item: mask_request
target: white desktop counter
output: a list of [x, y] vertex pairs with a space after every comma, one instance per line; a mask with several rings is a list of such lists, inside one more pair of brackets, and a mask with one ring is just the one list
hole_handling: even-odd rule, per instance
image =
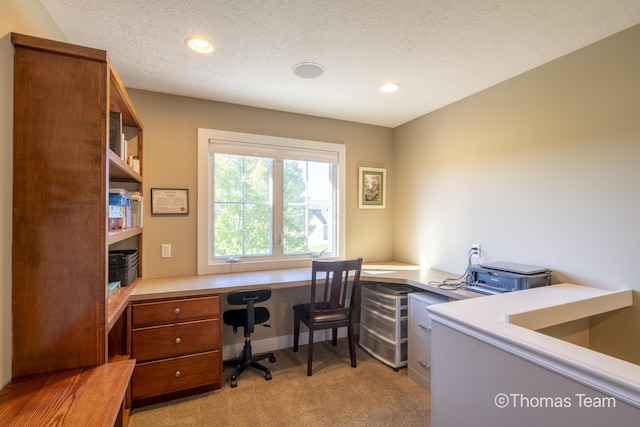
[[[311, 268], [297, 268], [211, 275], [166, 277], [143, 279], [137, 286], [131, 297], [133, 301], [145, 299], [179, 297], [196, 295], [228, 292], [249, 287], [268, 287], [274, 290], [310, 286]], [[463, 299], [480, 296], [480, 294], [463, 290], [454, 290], [444, 289], [430, 283], [454, 277], [457, 275], [432, 269], [416, 266], [393, 262], [374, 263], [362, 265], [361, 281], [372, 281], [410, 285], [420, 289], [427, 290], [447, 296], [453, 299]]]

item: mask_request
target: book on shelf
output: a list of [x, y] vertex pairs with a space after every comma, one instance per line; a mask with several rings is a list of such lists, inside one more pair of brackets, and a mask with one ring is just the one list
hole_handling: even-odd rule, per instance
[[117, 291], [121, 286], [121, 281], [114, 281], [108, 283], [108, 296], [111, 297], [111, 295]]
[[112, 151], [120, 157], [122, 158], [122, 138], [122, 114], [119, 112], [110, 112], [109, 135], [109, 146]]

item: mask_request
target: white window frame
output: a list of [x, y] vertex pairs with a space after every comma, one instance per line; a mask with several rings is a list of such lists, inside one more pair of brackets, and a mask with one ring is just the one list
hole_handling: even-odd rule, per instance
[[197, 271], [199, 275], [292, 268], [310, 267], [312, 258], [308, 256], [277, 259], [243, 258], [233, 262], [223, 262], [213, 257], [213, 171], [209, 148], [211, 140], [228, 141], [232, 144], [244, 144], [254, 147], [256, 151], [265, 150], [284, 150], [298, 153], [307, 160], [314, 161], [314, 154], [321, 156], [329, 153], [337, 159], [338, 170], [337, 191], [337, 231], [336, 254], [329, 259], [340, 259], [345, 255], [346, 238], [346, 146], [342, 144], [252, 134], [199, 128], [197, 155], [198, 159], [197, 258]]

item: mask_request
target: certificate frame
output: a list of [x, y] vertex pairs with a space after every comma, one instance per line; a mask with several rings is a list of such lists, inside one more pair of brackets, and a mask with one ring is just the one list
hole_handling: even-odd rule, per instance
[[386, 209], [386, 168], [359, 167], [359, 203], [358, 207], [361, 209]]
[[174, 188], [151, 188], [151, 215], [189, 215], [189, 200], [188, 189]]

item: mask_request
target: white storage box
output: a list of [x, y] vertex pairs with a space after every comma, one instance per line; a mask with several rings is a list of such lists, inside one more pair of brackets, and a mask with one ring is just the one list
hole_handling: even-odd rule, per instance
[[362, 306], [361, 309], [361, 313], [360, 322], [368, 327], [382, 337], [394, 342], [398, 340], [407, 339], [407, 318], [402, 318], [397, 321], [396, 319], [395, 312], [390, 314], [394, 317], [390, 317], [377, 310]]
[[373, 356], [382, 362], [392, 367], [396, 368], [407, 365], [407, 341], [396, 343], [388, 341], [380, 337], [366, 327], [361, 325], [360, 332], [360, 339], [359, 343], [361, 347], [369, 352]]
[[[402, 316], [407, 316], [407, 307], [408, 303], [406, 294], [395, 294], [389, 293], [377, 287], [377, 285], [367, 285], [361, 287], [361, 305], [366, 306], [370, 308], [377, 307], [377, 309], [383, 311], [387, 310], [388, 313], [396, 313], [398, 309], [403, 310]], [[396, 316], [394, 314], [390, 316]]]
[[407, 295], [413, 289], [405, 286], [389, 284], [365, 284], [361, 288], [360, 327], [359, 345], [379, 360], [397, 370], [407, 364], [408, 299]]

